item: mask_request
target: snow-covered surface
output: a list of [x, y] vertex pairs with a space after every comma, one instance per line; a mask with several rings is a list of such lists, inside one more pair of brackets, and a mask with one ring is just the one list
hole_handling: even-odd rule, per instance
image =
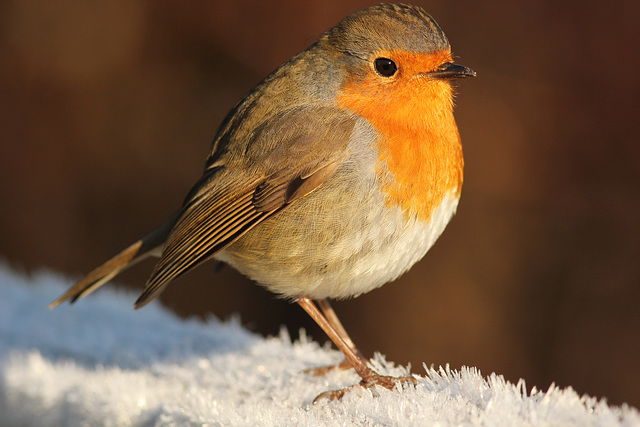
[[[221, 322], [212, 318], [207, 323], [179, 319], [156, 303], [137, 311], [131, 309], [135, 296], [109, 287], [72, 306], [64, 305], [51, 311], [46, 306], [72, 282], [56, 274], [40, 273], [28, 277], [0, 264], [0, 426], [118, 425], [323, 425], [474, 425], [511, 426], [515, 425], [640, 426], [640, 415], [635, 408], [609, 406], [603, 401], [578, 395], [571, 389], [552, 388], [546, 392], [526, 390], [523, 381], [514, 386], [495, 373], [485, 378], [474, 368], [413, 370], [419, 374], [418, 385], [392, 391], [378, 390], [375, 398], [370, 391], [358, 388], [339, 401], [322, 401], [314, 405], [311, 401], [321, 392], [353, 384], [359, 380], [353, 371], [335, 372], [319, 379], [303, 372], [307, 368], [338, 362], [342, 359], [338, 352], [304, 339], [294, 343], [283, 333], [280, 337], [264, 338], [244, 330], [237, 321]], [[372, 365], [380, 372], [393, 375], [406, 375], [406, 368], [398, 367], [378, 356]]]

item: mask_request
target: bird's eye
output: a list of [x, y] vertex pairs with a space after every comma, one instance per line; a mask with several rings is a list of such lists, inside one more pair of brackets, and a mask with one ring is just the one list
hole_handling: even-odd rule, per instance
[[374, 61], [374, 66], [377, 73], [384, 77], [390, 77], [394, 75], [397, 70], [397, 66], [393, 60], [386, 58], [376, 58]]

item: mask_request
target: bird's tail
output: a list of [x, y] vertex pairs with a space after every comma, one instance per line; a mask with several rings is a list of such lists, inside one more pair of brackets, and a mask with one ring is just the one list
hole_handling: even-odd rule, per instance
[[168, 220], [145, 236], [131, 245], [115, 256], [96, 268], [76, 283], [64, 294], [59, 298], [50, 304], [48, 308], [53, 308], [67, 300], [71, 303], [88, 295], [129, 267], [150, 256], [160, 256], [163, 247], [178, 217], [179, 212], [175, 212]]

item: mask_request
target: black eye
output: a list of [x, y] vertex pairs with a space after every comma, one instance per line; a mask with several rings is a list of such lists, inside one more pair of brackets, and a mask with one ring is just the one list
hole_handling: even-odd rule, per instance
[[376, 58], [374, 61], [374, 66], [377, 73], [384, 77], [391, 77], [396, 73], [397, 69], [395, 62], [387, 58]]

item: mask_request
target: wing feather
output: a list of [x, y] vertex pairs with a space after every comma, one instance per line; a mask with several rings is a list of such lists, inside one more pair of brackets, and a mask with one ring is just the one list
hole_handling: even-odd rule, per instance
[[[268, 121], [255, 132], [245, 149], [236, 146], [236, 151], [242, 151], [245, 155], [226, 157], [220, 153], [214, 152], [211, 157], [216, 162], [210, 162], [204, 175], [189, 194], [174, 227], [169, 235], [160, 260], [153, 271], [144, 291], [136, 302], [136, 308], [142, 307], [158, 295], [169, 282], [209, 259], [218, 252], [234, 242], [246, 232], [296, 200], [307, 195], [323, 183], [346, 157], [346, 150], [355, 121], [353, 117], [335, 108], [318, 108], [304, 107], [290, 110]], [[215, 147], [226, 150], [224, 146], [213, 143]]]
[[161, 259], [156, 266], [143, 292], [136, 302], [136, 308], [142, 307], [159, 294], [166, 284], [205, 261], [234, 241], [247, 231], [269, 216], [272, 212], [258, 212], [252, 202], [253, 190], [229, 204], [224, 205], [220, 209], [216, 203], [204, 203], [196, 205], [193, 209], [187, 209], [177, 223], [169, 238]]

